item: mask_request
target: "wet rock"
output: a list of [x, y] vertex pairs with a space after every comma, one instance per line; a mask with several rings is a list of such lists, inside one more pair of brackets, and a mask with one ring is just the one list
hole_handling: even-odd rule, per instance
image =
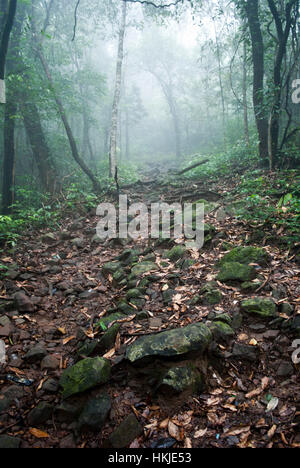
[[264, 265], [268, 264], [269, 259], [269, 255], [267, 253], [264, 249], [251, 246], [240, 246], [235, 248], [228, 253], [219, 261], [219, 265], [224, 265], [225, 263], [229, 263], [236, 262], [241, 264], [245, 264], [256, 263], [260, 265]]
[[127, 350], [126, 358], [131, 362], [135, 362], [145, 357], [152, 356], [156, 356], [167, 357], [184, 355], [192, 351], [196, 351], [200, 354], [204, 353], [208, 347], [212, 339], [211, 331], [206, 326], [201, 323], [196, 323], [186, 327], [160, 333], [156, 335], [145, 336], [140, 338], [131, 345]]
[[41, 361], [46, 355], [47, 357], [47, 351], [43, 345], [39, 344], [37, 344], [32, 348], [25, 354], [24, 359], [25, 360], [29, 363], [35, 363]]
[[76, 364], [63, 372], [60, 381], [60, 385], [63, 389], [62, 395], [64, 399], [85, 391], [98, 385], [106, 383], [109, 379], [111, 369], [109, 361], [99, 357], [94, 358], [86, 358]]
[[241, 306], [242, 311], [251, 314], [257, 315], [263, 318], [272, 318], [277, 316], [277, 310], [276, 305], [272, 299], [268, 298], [260, 297], [256, 297], [242, 301]]
[[128, 446], [133, 440], [140, 436], [143, 432], [143, 427], [139, 423], [136, 417], [132, 413], [123, 421], [117, 429], [113, 432], [109, 438], [109, 440], [113, 448], [124, 448]]
[[222, 266], [217, 278], [220, 282], [237, 281], [244, 282], [249, 281], [255, 278], [257, 274], [255, 268], [252, 266], [243, 264], [236, 262], [225, 262]]
[[111, 405], [110, 398], [107, 393], [103, 393], [92, 399], [87, 402], [83, 409], [78, 421], [78, 430], [83, 431], [89, 430], [96, 431], [100, 430], [104, 424], [108, 416], [111, 409]]
[[254, 362], [258, 360], [259, 355], [259, 351], [257, 347], [252, 346], [239, 343], [234, 343], [234, 344], [231, 357], [240, 360], [248, 360], [246, 361]]
[[40, 402], [34, 409], [29, 412], [28, 417], [28, 422], [30, 426], [34, 426], [39, 425], [44, 423], [49, 419], [51, 418], [53, 411], [53, 406], [46, 402]]
[[14, 300], [15, 306], [19, 312], [24, 312], [29, 313], [34, 311], [34, 305], [30, 299], [23, 293], [22, 292], [18, 292], [14, 294]]
[[16, 437], [13, 437], [5, 435], [0, 435], [0, 449], [15, 449], [19, 448], [21, 443], [21, 439]]
[[180, 393], [184, 391], [190, 391], [193, 393], [200, 393], [204, 390], [205, 382], [203, 375], [197, 370], [195, 366], [191, 365], [188, 365], [183, 367], [173, 367], [162, 377], [161, 381], [157, 387], [157, 389], [163, 392], [168, 394], [173, 393]]

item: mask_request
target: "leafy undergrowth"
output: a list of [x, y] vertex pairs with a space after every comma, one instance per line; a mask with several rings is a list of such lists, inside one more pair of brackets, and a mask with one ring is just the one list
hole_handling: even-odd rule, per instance
[[[8, 361], [0, 372], [0, 406], [8, 394], [13, 395], [12, 401], [0, 415], [0, 433], [21, 439], [21, 447], [107, 447], [110, 435], [128, 415], [134, 414], [143, 429], [142, 433], [128, 444], [133, 448], [156, 447], [299, 447], [300, 402], [299, 369], [291, 360], [293, 337], [288, 328], [273, 326], [257, 318], [245, 317], [235, 336], [218, 343], [207, 369], [205, 390], [191, 395], [180, 395], [174, 399], [169, 396], [157, 394], [139, 370], [129, 366], [125, 358], [126, 349], [141, 336], [156, 334], [162, 331], [186, 326], [195, 322], [205, 322], [211, 314], [226, 314], [230, 317], [239, 310], [241, 301], [255, 295], [272, 298], [281, 312], [281, 321], [288, 322], [299, 314], [299, 270], [296, 253], [268, 242], [268, 231], [263, 230], [263, 238], [255, 242], [256, 229], [243, 218], [236, 218], [219, 210], [231, 210], [226, 196], [233, 191], [232, 197], [241, 198], [242, 183], [234, 188], [231, 180], [224, 180], [202, 188], [201, 182], [193, 188], [195, 196], [204, 189], [221, 195], [216, 207], [207, 216], [206, 221], [215, 227], [215, 233], [202, 250], [189, 252], [194, 264], [183, 270], [177, 264], [163, 257], [167, 246], [149, 246], [147, 242], [141, 241], [123, 247], [117, 243], [96, 244], [93, 238], [98, 220], [93, 214], [74, 219], [74, 213], [66, 215], [59, 229], [44, 229], [33, 231], [31, 237], [21, 238], [13, 253], [4, 252], [0, 260], [7, 273], [1, 281], [0, 307], [10, 323], [0, 329], [0, 339], [5, 340]], [[111, 380], [100, 388], [109, 394], [112, 404], [110, 415], [100, 431], [93, 432], [77, 432], [75, 420], [60, 420], [55, 410], [62, 403], [61, 392], [57, 384], [63, 371], [75, 363], [79, 342], [84, 339], [92, 341], [105, 333], [106, 327], [97, 326], [126, 295], [126, 289], [115, 285], [111, 276], [105, 277], [101, 274], [103, 264], [114, 259], [128, 247], [138, 249], [143, 259], [150, 252], [159, 268], [156, 280], [143, 295], [144, 306], [149, 318], [139, 318], [135, 312], [120, 321], [121, 328], [112, 346], [103, 353], [113, 366]], [[192, 302], [205, 284], [216, 279], [216, 264], [228, 249], [246, 244], [263, 245], [270, 259], [267, 265], [255, 266], [262, 280], [253, 293], [242, 291], [238, 285], [216, 282], [221, 295], [220, 303], [213, 305]], [[134, 201], [147, 201], [155, 191], [158, 198], [167, 199], [180, 191], [171, 187], [146, 186], [136, 190], [132, 195]], [[42, 369], [39, 360], [30, 362], [24, 355], [37, 344], [43, 346], [52, 360], [52, 368]], [[234, 342], [252, 346], [259, 358], [256, 362], [233, 359], [231, 353]], [[55, 411], [45, 421], [30, 425], [29, 413], [42, 402], [48, 404]], [[27, 312], [15, 310], [10, 301], [15, 291], [22, 291], [30, 301]], [[294, 193], [290, 186], [276, 188], [277, 206], [284, 193]], [[176, 293], [169, 303], [164, 302], [162, 294], [172, 288]], [[282, 310], [282, 303], [291, 306], [292, 316], [287, 316]], [[46, 244], [43, 236], [49, 230], [55, 235]], [[52, 379], [52, 391], [45, 391], [43, 387]], [[20, 386], [21, 379], [27, 379], [28, 386]], [[183, 180], [181, 190], [187, 191]], [[72, 243], [72, 239], [79, 239], [83, 241]], [[7, 381], [8, 376], [16, 382]], [[284, 367], [286, 373], [278, 371]], [[138, 313], [137, 305], [132, 308]], [[279, 218], [284, 219], [284, 211]]]

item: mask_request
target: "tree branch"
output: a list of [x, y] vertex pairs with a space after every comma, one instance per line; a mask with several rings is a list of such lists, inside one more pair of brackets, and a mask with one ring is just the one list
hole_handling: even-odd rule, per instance
[[77, 0], [77, 3], [75, 8], [74, 17], [74, 30], [72, 39], [72, 43], [75, 40], [77, 24], [77, 14], [80, 3], [81, 0]]
[[[173, 2], [166, 4], [164, 4], [158, 5], [151, 1], [147, 0], [123, 0], [124, 2], [129, 3], [137, 3], [152, 6], [156, 8], [168, 8], [174, 6], [176, 6], [181, 3], [184, 3], [185, 0], [176, 0]], [[192, 0], [186, 0], [190, 2]]]

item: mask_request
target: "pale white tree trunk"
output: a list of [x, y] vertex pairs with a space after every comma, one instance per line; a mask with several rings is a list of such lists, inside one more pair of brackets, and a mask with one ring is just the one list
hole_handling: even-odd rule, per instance
[[119, 35], [118, 55], [117, 60], [116, 75], [116, 79], [114, 97], [112, 109], [111, 127], [110, 136], [109, 153], [110, 171], [110, 177], [117, 178], [117, 140], [118, 118], [120, 97], [121, 91], [122, 73], [122, 69], [124, 53], [124, 42], [126, 27], [127, 6], [126, 2], [123, 2], [122, 11], [122, 17], [120, 30]]

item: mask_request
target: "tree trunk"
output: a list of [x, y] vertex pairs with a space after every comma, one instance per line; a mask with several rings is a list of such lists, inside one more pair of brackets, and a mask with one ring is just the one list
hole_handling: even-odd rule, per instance
[[100, 192], [101, 188], [99, 182], [92, 172], [80, 156], [78, 151], [76, 142], [74, 137], [66, 115], [62, 102], [55, 90], [53, 80], [48, 66], [44, 56], [41, 49], [40, 45], [38, 45], [37, 54], [39, 58], [43, 68], [53, 92], [53, 95], [61, 118], [67, 134], [73, 158], [81, 168], [86, 175], [88, 176], [92, 183], [93, 189], [96, 194]]
[[126, 24], [127, 6], [126, 2], [123, 2], [122, 11], [122, 17], [121, 26], [119, 34], [119, 39], [118, 52], [116, 72], [116, 79], [114, 97], [112, 109], [111, 129], [110, 134], [109, 154], [110, 172], [110, 177], [115, 178], [117, 170], [117, 138], [118, 118], [119, 106], [121, 90], [122, 74], [122, 70], [124, 51], [124, 41], [126, 28]]
[[245, 9], [251, 37], [253, 69], [253, 100], [255, 117], [259, 140], [259, 152], [261, 161], [263, 166], [267, 168], [268, 162], [268, 123], [264, 108], [264, 46], [259, 17], [258, 0], [247, 0], [245, 4]]
[[243, 44], [243, 103], [244, 125], [244, 129], [245, 141], [248, 146], [250, 144], [249, 135], [249, 127], [248, 114], [247, 93], [247, 51], [246, 42], [244, 39]]
[[5, 107], [4, 132], [4, 150], [3, 173], [2, 198], [2, 213], [5, 215], [11, 213], [11, 206], [14, 200], [14, 179], [15, 157], [15, 144], [14, 140], [15, 130], [15, 117], [17, 110], [17, 106], [12, 95], [8, 91], [7, 100]]
[[56, 191], [57, 174], [52, 161], [51, 156], [40, 120], [40, 116], [36, 106], [30, 99], [26, 99], [21, 105], [21, 111], [23, 118], [24, 124], [32, 150], [33, 155], [39, 172], [41, 182], [45, 191], [53, 195]]
[[[8, 11], [1, 39], [0, 48], [0, 104], [5, 104], [6, 100], [5, 83], [5, 71], [6, 57], [8, 49], [9, 42], [10, 36], [13, 26], [15, 16], [17, 7], [17, 0], [10, 0], [8, 7]], [[6, 7], [6, 2], [2, 2], [1, 6]]]

